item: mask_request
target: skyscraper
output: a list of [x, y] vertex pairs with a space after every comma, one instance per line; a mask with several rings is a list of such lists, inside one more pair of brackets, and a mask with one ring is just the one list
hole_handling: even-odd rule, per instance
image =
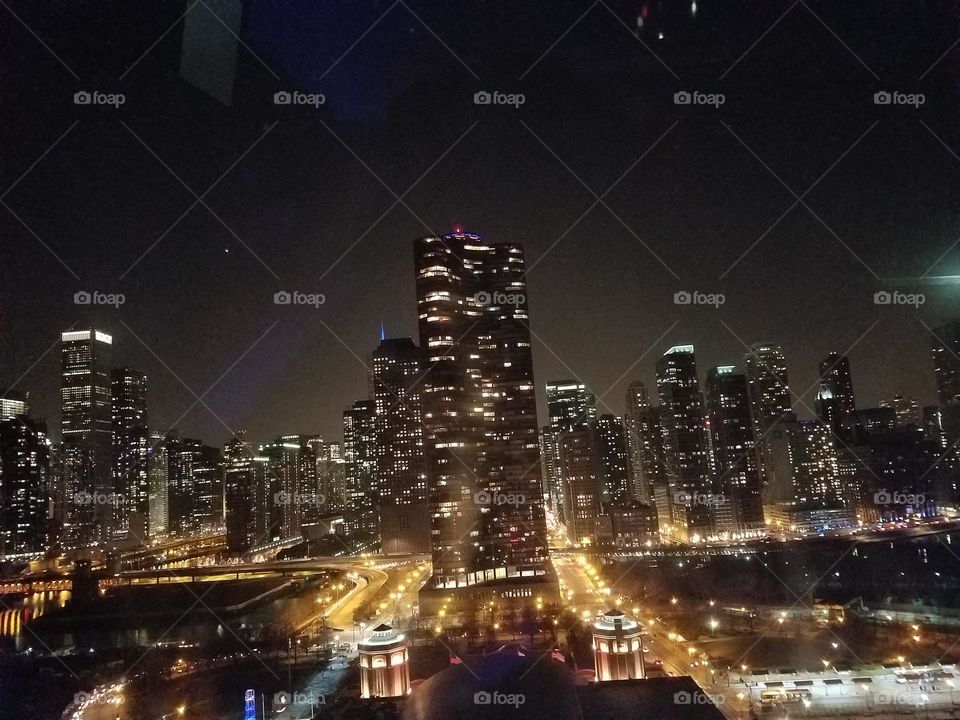
[[155, 537], [169, 532], [169, 484], [168, 461], [166, 438], [161, 432], [150, 432], [147, 453], [148, 511], [149, 515], [148, 526], [150, 536]]
[[[939, 403], [939, 412], [936, 416], [932, 413], [927, 413], [930, 420], [935, 418], [939, 421], [945, 453], [943, 461], [946, 489], [940, 501], [955, 501], [960, 495], [960, 356], [960, 320], [953, 320], [933, 329], [930, 340], [934, 374], [937, 386]], [[928, 422], [928, 427], [933, 423]]]
[[647, 388], [643, 382], [635, 381], [627, 388], [624, 422], [630, 456], [630, 464], [632, 480], [632, 492], [634, 499], [644, 503], [652, 503], [654, 496], [654, 488], [663, 482], [664, 475], [663, 460], [663, 437], [660, 425], [660, 407], [650, 405]]
[[512, 580], [513, 589], [490, 588], [498, 597], [511, 598], [529, 591], [536, 578], [553, 584], [544, 591], [556, 593], [556, 584], [549, 572], [541, 481], [535, 396], [523, 250], [519, 243], [485, 243], [478, 235], [457, 232], [441, 237], [426, 237], [414, 243], [420, 344], [427, 356], [422, 402], [432, 523], [433, 575], [427, 589], [467, 587], [490, 580]]
[[661, 532], [682, 541], [706, 537], [713, 529], [714, 514], [705, 497], [712, 494], [708, 478], [708, 456], [704, 426], [703, 401], [696, 369], [694, 347], [689, 344], [669, 348], [658, 360], [656, 368], [657, 384], [662, 410], [661, 421], [664, 443], [666, 478], [669, 489], [669, 519], [661, 499], [658, 504]]
[[726, 520], [734, 525], [727, 528], [731, 533], [760, 529], [764, 525], [760, 489], [760, 481], [748, 393], [748, 383], [745, 375], [736, 373], [734, 366], [718, 366], [708, 371], [705, 390], [706, 417], [712, 455], [713, 483], [714, 492], [725, 500], [716, 507], [721, 518], [727, 508]]
[[266, 539], [267, 523], [267, 505], [265, 495], [267, 484], [266, 471], [268, 460], [263, 457], [255, 457], [243, 431], [239, 432], [224, 445], [223, 457], [226, 538], [228, 550], [232, 552], [245, 552]]
[[0, 420], [28, 414], [29, 410], [29, 402], [26, 394], [13, 390], [0, 390]]
[[72, 540], [82, 543], [108, 535], [112, 528], [114, 497], [111, 463], [112, 434], [110, 364], [112, 336], [91, 328], [84, 330], [62, 332], [60, 345], [62, 373], [61, 386], [61, 428], [63, 443], [63, 464], [65, 495], [68, 502], [67, 522]]
[[744, 356], [745, 366], [751, 410], [751, 415], [755, 433], [758, 440], [768, 431], [771, 426], [791, 411], [791, 397], [785, 358], [781, 347], [771, 343], [764, 342], [752, 345]]
[[375, 404], [374, 430], [376, 463], [375, 472], [382, 549], [384, 553], [430, 552], [430, 521], [419, 382], [422, 378], [420, 350], [410, 338], [383, 339], [372, 355], [371, 396]]
[[546, 392], [549, 419], [551, 425], [561, 430], [571, 431], [593, 426], [596, 416], [595, 396], [587, 388], [585, 384], [578, 381], [569, 380], [547, 381]]
[[[147, 381], [146, 375], [128, 368], [119, 368], [111, 371], [112, 451], [112, 469], [114, 490], [122, 500], [113, 506], [116, 513], [115, 525], [118, 530], [126, 530], [143, 525], [149, 530], [149, 499], [147, 454], [148, 442], [146, 390]], [[136, 515], [138, 519], [131, 524], [131, 515]]]
[[903, 427], [913, 426], [918, 428], [922, 427], [922, 419], [921, 412], [918, 400], [913, 397], [905, 397], [901, 394], [896, 394], [891, 400], [881, 400], [880, 407], [889, 407], [893, 409], [895, 413], [897, 425]]
[[601, 511], [601, 503], [597, 456], [594, 433], [590, 428], [559, 433], [559, 441], [560, 471], [564, 485], [564, 510], [566, 533], [571, 543], [588, 545], [595, 541], [595, 523]]
[[854, 413], [856, 406], [848, 357], [836, 353], [831, 353], [819, 363], [820, 387], [818, 394], [817, 405], [818, 414], [821, 420], [833, 429], [835, 433], [839, 434], [843, 426], [844, 421]]
[[598, 417], [594, 424], [595, 442], [597, 453], [601, 506], [608, 512], [611, 506], [624, 506], [631, 500], [631, 488], [629, 470], [629, 458], [625, 433], [621, 418], [610, 414], [605, 414]]
[[29, 553], [45, 550], [47, 546], [47, 529], [49, 447], [46, 424], [23, 415], [0, 419], [0, 554]]
[[564, 495], [566, 486], [561, 473], [563, 465], [560, 456], [562, 437], [564, 433], [593, 429], [596, 418], [595, 396], [587, 389], [586, 384], [573, 380], [559, 380], [546, 382], [546, 388], [549, 422], [541, 431], [540, 440], [543, 469], [544, 487], [551, 504], [562, 522], [566, 522], [565, 511], [567, 506]]
[[376, 484], [377, 452], [375, 422], [376, 416], [376, 403], [370, 400], [359, 400], [349, 409], [343, 412], [343, 433], [344, 439], [343, 452], [348, 531], [369, 533], [377, 538], [380, 533]]
[[300, 537], [305, 514], [309, 512], [311, 505], [316, 507], [320, 501], [319, 493], [306, 490], [303, 475], [304, 463], [303, 452], [309, 452], [311, 460], [314, 454], [295, 436], [285, 436], [260, 447], [260, 455], [267, 458], [266, 475], [266, 485], [271, 489], [272, 493], [267, 500], [271, 505], [270, 513], [271, 519], [270, 526], [284, 539]]

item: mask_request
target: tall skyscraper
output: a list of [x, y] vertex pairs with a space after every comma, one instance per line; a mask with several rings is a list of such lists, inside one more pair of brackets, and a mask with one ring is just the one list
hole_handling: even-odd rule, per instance
[[630, 462], [632, 482], [632, 493], [635, 500], [648, 504], [653, 502], [655, 486], [664, 482], [663, 450], [663, 437], [660, 424], [660, 407], [650, 405], [647, 388], [643, 382], [635, 381], [627, 388], [624, 422], [630, 456]]
[[149, 440], [147, 450], [148, 509], [149, 514], [148, 527], [150, 536], [155, 537], [165, 534], [170, 531], [169, 520], [169, 484], [168, 461], [166, 438], [161, 432], [150, 432], [148, 436]]
[[661, 424], [664, 441], [664, 453], [667, 484], [669, 488], [669, 518], [665, 517], [666, 513], [661, 500], [658, 504], [661, 532], [681, 541], [706, 537], [713, 529], [714, 514], [706, 496], [712, 494], [708, 476], [708, 456], [704, 425], [703, 401], [696, 369], [694, 348], [691, 344], [671, 347], [658, 360], [656, 368], [657, 384], [662, 409]]
[[547, 593], [556, 594], [556, 583], [549, 569], [540, 470], [538, 434], [523, 249], [516, 243], [486, 243], [477, 235], [457, 232], [441, 237], [427, 237], [415, 242], [416, 283], [420, 344], [427, 356], [422, 402], [432, 522], [433, 574], [427, 590], [467, 587], [490, 580], [511, 580], [512, 589], [500, 585], [489, 589], [497, 598], [517, 598], [539, 582]]
[[223, 462], [225, 505], [225, 518], [227, 546], [231, 552], [245, 552], [266, 540], [268, 507], [266, 500], [267, 476], [267, 457], [254, 457], [252, 446], [246, 441], [243, 431], [239, 432], [224, 445]]
[[37, 552], [47, 549], [48, 474], [49, 470], [49, 447], [46, 424], [19, 414], [13, 417], [0, 419], [0, 555]]
[[296, 437], [286, 436], [260, 447], [260, 455], [267, 458], [266, 475], [266, 485], [273, 491], [268, 501], [272, 506], [270, 511], [271, 519], [269, 525], [284, 539], [300, 537], [306, 511], [320, 503], [319, 493], [306, 492], [303, 475], [305, 446]]
[[596, 415], [595, 398], [584, 383], [572, 380], [559, 380], [546, 382], [546, 390], [549, 424], [541, 430], [540, 441], [544, 487], [552, 507], [562, 522], [566, 523], [565, 510], [567, 506], [564, 494], [566, 486], [561, 473], [563, 465], [559, 455], [563, 433], [588, 430], [595, 426]]
[[[113, 506], [116, 513], [115, 527], [120, 530], [128, 530], [144, 525], [149, 533], [149, 498], [147, 454], [148, 444], [146, 388], [147, 384], [146, 375], [128, 368], [119, 368], [111, 371], [112, 449], [112, 469], [114, 489], [121, 501]], [[131, 523], [131, 515], [136, 515], [137, 519]]]
[[595, 523], [601, 511], [601, 486], [598, 475], [597, 451], [594, 432], [590, 428], [559, 433], [561, 471], [564, 484], [564, 510], [566, 533], [571, 543], [585, 545], [595, 543]]
[[372, 355], [371, 394], [375, 404], [374, 426], [376, 463], [375, 472], [382, 549], [384, 553], [424, 553], [430, 551], [430, 515], [424, 449], [422, 413], [420, 403], [421, 358], [419, 349], [410, 338], [383, 339]]
[[918, 400], [913, 397], [905, 397], [901, 394], [896, 394], [891, 400], [882, 400], [879, 406], [892, 408], [895, 413], [897, 425], [903, 427], [913, 426], [917, 428], [922, 427], [922, 416]]
[[166, 445], [168, 481], [168, 524], [171, 532], [181, 535], [223, 531], [223, 493], [219, 449], [204, 445], [200, 440], [182, 437], [175, 429], [166, 435]]
[[112, 336], [91, 328], [84, 330], [62, 332], [60, 345], [62, 373], [61, 384], [61, 428], [63, 443], [63, 465], [65, 493], [68, 503], [67, 522], [72, 540], [81, 543], [107, 536], [112, 529], [114, 495], [111, 465], [112, 429], [110, 367]]
[[835, 433], [840, 434], [845, 420], [854, 413], [856, 406], [849, 362], [848, 358], [837, 353], [831, 353], [819, 363], [820, 385], [817, 401], [817, 408], [820, 419], [829, 426]]
[[595, 395], [589, 391], [584, 383], [571, 380], [547, 381], [546, 392], [549, 419], [551, 425], [558, 429], [568, 431], [577, 430], [593, 426], [597, 416], [596, 412]]
[[791, 411], [791, 397], [785, 358], [781, 346], [765, 342], [752, 345], [744, 357], [752, 417], [756, 435], [758, 439], [775, 423]]
[[343, 431], [344, 439], [343, 452], [348, 531], [368, 533], [376, 537], [380, 534], [377, 496], [376, 491], [377, 450], [375, 425], [376, 415], [376, 403], [370, 400], [359, 400], [343, 413]]
[[601, 505], [606, 512], [613, 506], [624, 506], [631, 501], [631, 490], [629, 470], [629, 457], [623, 423], [619, 417], [607, 413], [598, 417], [594, 424], [595, 443], [597, 454]]
[[705, 391], [706, 416], [712, 454], [713, 492], [724, 500], [716, 506], [719, 518], [733, 525], [726, 528], [730, 532], [757, 530], [763, 527], [763, 515], [760, 490], [760, 481], [748, 393], [748, 383], [745, 375], [736, 373], [734, 366], [719, 366], [708, 370]]
[[930, 340], [934, 374], [938, 390], [939, 412], [936, 416], [928, 412], [929, 420], [937, 419], [940, 425], [944, 447], [946, 452], [943, 460], [945, 481], [946, 486], [941, 501], [956, 501], [960, 496], [960, 356], [960, 320], [953, 320], [933, 329]]

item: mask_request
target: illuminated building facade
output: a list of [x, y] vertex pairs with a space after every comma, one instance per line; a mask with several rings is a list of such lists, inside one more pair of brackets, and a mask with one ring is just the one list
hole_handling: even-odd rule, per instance
[[44, 551], [47, 546], [48, 529], [47, 524], [49, 462], [50, 453], [46, 424], [23, 415], [0, 420], [0, 555]]
[[407, 695], [410, 690], [409, 661], [407, 644], [404, 636], [388, 624], [380, 624], [373, 629], [371, 637], [361, 641], [358, 645], [359, 662], [361, 674], [361, 697], [365, 699], [399, 697]]
[[82, 330], [61, 333], [61, 431], [63, 442], [63, 465], [64, 493], [67, 505], [66, 521], [71, 539], [80, 543], [108, 536], [112, 528], [113, 504], [106, 501], [113, 497], [113, 482], [111, 472], [112, 431], [110, 366], [112, 336], [91, 328]]
[[[114, 490], [122, 500], [112, 507], [116, 513], [114, 524], [117, 530], [125, 530], [146, 525], [149, 534], [148, 438], [147, 417], [147, 379], [145, 374], [128, 368], [118, 368], [111, 371], [112, 453], [112, 469]], [[131, 524], [132, 515], [137, 515], [137, 519]]]
[[377, 450], [375, 421], [376, 417], [376, 403], [371, 400], [359, 400], [343, 413], [343, 452], [347, 513], [346, 524], [349, 532], [366, 532], [378, 538], [380, 532], [376, 491]]
[[619, 609], [610, 609], [593, 624], [592, 632], [596, 677], [599, 682], [642, 679], [646, 677], [642, 651], [643, 641], [643, 628], [636, 620], [627, 616]]
[[29, 402], [26, 395], [17, 391], [0, 391], [0, 420], [3, 420], [18, 416], [27, 415], [29, 411]]
[[683, 542], [700, 537], [706, 537], [713, 529], [714, 514], [712, 504], [702, 501], [712, 490], [708, 476], [709, 463], [705, 430], [703, 401], [696, 369], [694, 349], [692, 344], [670, 347], [658, 360], [656, 370], [658, 391], [662, 410], [661, 418], [669, 509], [660, 506], [662, 501], [657, 502], [661, 533]]
[[560, 471], [564, 485], [563, 491], [565, 524], [567, 536], [572, 544], [587, 545], [594, 543], [595, 522], [601, 511], [601, 489], [598, 477], [598, 464], [593, 432], [589, 429], [582, 429], [560, 433]]
[[166, 437], [158, 432], [150, 432], [148, 436], [147, 459], [148, 507], [149, 518], [148, 525], [150, 537], [156, 537], [169, 532], [169, 479]]
[[375, 472], [382, 551], [386, 553], [430, 553], [430, 516], [424, 450], [423, 425], [419, 394], [419, 383], [422, 378], [420, 351], [410, 338], [384, 339], [372, 354], [371, 395], [375, 405], [374, 431], [375, 439]]
[[628, 386], [625, 405], [624, 424], [630, 458], [632, 493], [634, 499], [644, 503], [652, 503], [654, 496], [654, 488], [664, 482], [663, 452], [663, 438], [660, 425], [660, 407], [650, 405], [648, 392], [644, 382], [636, 381]]
[[856, 408], [855, 398], [850, 370], [849, 359], [837, 353], [831, 353], [819, 363], [820, 385], [817, 400], [817, 409], [819, 418], [832, 428], [834, 432], [840, 434], [845, 420], [853, 414]]
[[442, 237], [426, 237], [415, 242], [416, 291], [420, 341], [425, 364], [422, 399], [431, 517], [433, 572], [428, 588], [459, 588], [490, 581], [524, 580], [548, 575], [546, 535], [540, 472], [540, 459], [523, 249], [518, 243], [486, 243], [477, 235], [457, 231]]
[[734, 366], [719, 366], [709, 370], [706, 378], [705, 399], [709, 445], [712, 457], [713, 492], [724, 500], [717, 505], [718, 530], [735, 533], [763, 528], [763, 515], [757, 459], [748, 394], [748, 383], [745, 375], [736, 373]]
[[594, 431], [598, 465], [598, 478], [600, 485], [600, 498], [602, 507], [606, 510], [613, 506], [620, 506], [630, 502], [631, 496], [629, 457], [623, 423], [619, 417], [607, 413], [598, 417], [594, 424]]

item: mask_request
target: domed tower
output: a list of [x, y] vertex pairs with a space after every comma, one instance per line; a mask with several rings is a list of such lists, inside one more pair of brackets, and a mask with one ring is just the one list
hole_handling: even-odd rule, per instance
[[643, 628], [636, 620], [628, 617], [618, 609], [610, 609], [593, 626], [593, 645], [597, 680], [601, 682], [607, 681], [646, 678], [642, 652], [643, 645], [642, 640]]
[[361, 674], [361, 697], [366, 699], [404, 696], [409, 693], [410, 683], [407, 645], [404, 636], [388, 624], [381, 624], [373, 629], [371, 637], [358, 644]]

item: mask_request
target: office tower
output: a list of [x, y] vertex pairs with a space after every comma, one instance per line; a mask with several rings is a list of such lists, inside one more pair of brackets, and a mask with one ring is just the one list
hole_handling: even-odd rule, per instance
[[168, 514], [169, 510], [169, 485], [168, 458], [166, 438], [161, 432], [150, 432], [148, 436], [147, 459], [148, 507], [149, 518], [148, 527], [151, 538], [163, 535], [170, 531]]
[[175, 430], [167, 434], [166, 443], [168, 478], [168, 521], [170, 532], [182, 535], [222, 531], [223, 511], [223, 497], [219, 449], [206, 446], [198, 439], [184, 438]]
[[663, 453], [663, 437], [660, 425], [660, 407], [650, 406], [647, 388], [643, 382], [635, 381], [627, 388], [624, 422], [630, 456], [630, 462], [633, 498], [643, 503], [652, 503], [654, 495], [653, 487], [664, 482]]
[[547, 566], [546, 538], [523, 249], [516, 243], [486, 243], [477, 235], [458, 232], [449, 235], [419, 239], [415, 245], [416, 286], [420, 344], [425, 353], [426, 375], [423, 384], [422, 401], [432, 522], [433, 575], [421, 600], [430, 595], [430, 589], [463, 587], [494, 579], [514, 580], [489, 589], [498, 598], [515, 598], [537, 588], [555, 595], [558, 587]]
[[895, 411], [896, 422], [899, 427], [904, 427], [913, 426], [918, 428], [922, 426], [922, 418], [919, 403], [916, 398], [910, 397], [905, 397], [901, 394], [896, 394], [892, 399], [881, 401], [880, 406], [886, 408], [891, 408]]
[[374, 432], [375, 438], [375, 472], [382, 553], [425, 553], [430, 551], [430, 516], [424, 453], [423, 424], [419, 393], [422, 376], [420, 350], [410, 338], [383, 339], [372, 355], [371, 396], [375, 404]]
[[556, 428], [566, 431], [577, 430], [593, 426], [596, 416], [595, 396], [589, 391], [584, 383], [571, 380], [547, 381], [546, 390], [548, 413], [550, 424]]
[[92, 329], [62, 332], [60, 345], [62, 366], [61, 391], [61, 428], [63, 444], [63, 466], [66, 497], [69, 501], [67, 517], [71, 539], [80, 544], [108, 536], [111, 529], [114, 494], [111, 473], [111, 451], [112, 437], [110, 363], [112, 336]]
[[[376, 529], [376, 507], [371, 503], [364, 505], [357, 501], [359, 515], [353, 516], [349, 510], [346, 480], [346, 463], [341, 443], [337, 442], [323, 443], [323, 448], [316, 447], [319, 489], [323, 497], [323, 505], [327, 513], [345, 513], [344, 526], [346, 532], [356, 532], [360, 526]], [[358, 527], [348, 528], [347, 518], [360, 518]]]
[[939, 401], [939, 420], [946, 454], [942, 461], [945, 474], [950, 479], [947, 483], [949, 495], [942, 497], [942, 501], [956, 501], [960, 496], [960, 356], [960, 320], [953, 320], [933, 329], [931, 339], [931, 354]]
[[597, 455], [601, 504], [605, 512], [612, 506], [623, 506], [631, 500], [631, 490], [629, 472], [629, 459], [626, 438], [621, 418], [607, 413], [598, 417], [594, 424], [594, 439]]
[[763, 515], [760, 491], [760, 481], [748, 392], [748, 383], [745, 375], [736, 373], [734, 366], [719, 366], [709, 370], [706, 377], [705, 398], [707, 425], [713, 459], [713, 492], [725, 500], [717, 505], [718, 513], [730, 524], [725, 528], [730, 532], [743, 532], [763, 528]]
[[302, 477], [304, 447], [295, 438], [281, 438], [260, 447], [260, 456], [267, 458], [266, 471], [267, 479], [266, 483], [272, 491], [272, 495], [268, 500], [272, 505], [270, 512], [271, 520], [267, 525], [283, 539], [301, 537], [305, 511], [309, 512], [310, 506], [317, 506], [320, 502], [319, 494], [302, 493], [304, 488]]
[[565, 503], [564, 492], [565, 484], [560, 474], [560, 463], [559, 456], [561, 435], [566, 432], [585, 430], [594, 427], [596, 416], [595, 397], [587, 388], [585, 384], [574, 380], [560, 380], [546, 382], [546, 390], [549, 424], [540, 430], [540, 444], [544, 489], [551, 505], [561, 522], [566, 522], [564, 514]]
[[790, 413], [773, 426], [768, 434], [770, 446], [768, 483], [763, 488], [763, 505], [789, 504], [828, 507], [839, 505], [843, 500], [837, 450], [833, 430], [818, 421], [798, 421], [794, 414]]
[[0, 420], [8, 419], [13, 417], [27, 415], [29, 412], [29, 402], [26, 394], [15, 390], [0, 390]]
[[546, 501], [560, 523], [565, 523], [562, 482], [560, 474], [559, 442], [561, 431], [549, 425], [544, 425], [540, 430], [540, 448], [543, 480]]
[[32, 553], [45, 550], [47, 546], [47, 531], [49, 451], [46, 423], [19, 414], [13, 417], [0, 419], [0, 556], [21, 553]]
[[374, 401], [359, 400], [349, 409], [343, 412], [343, 453], [345, 480], [345, 498], [349, 520], [347, 524], [348, 531], [367, 533], [375, 537], [379, 535], [378, 501], [376, 495], [376, 480], [377, 452], [375, 426], [376, 406]]
[[[114, 507], [116, 513], [115, 524], [116, 529], [125, 531], [145, 524], [149, 534], [149, 499], [147, 455], [148, 443], [146, 389], [146, 375], [128, 368], [119, 368], [111, 371], [112, 453], [112, 469], [114, 490], [121, 499]], [[132, 524], [130, 517], [134, 515], [138, 516]]]
[[224, 525], [224, 497], [221, 450], [217, 448], [198, 443], [192, 450], [191, 454], [195, 459], [193, 470], [194, 501], [191, 511], [191, 530], [203, 534], [222, 532]]
[[245, 552], [266, 541], [268, 504], [266, 495], [268, 458], [255, 457], [251, 445], [247, 442], [243, 431], [239, 431], [224, 445], [223, 456], [226, 537], [228, 550], [232, 552]]
[[758, 442], [771, 426], [791, 411], [791, 397], [785, 358], [781, 346], [765, 342], [752, 345], [745, 354], [744, 359], [754, 431]]
[[[670, 518], [661, 517], [661, 532], [681, 541], [702, 539], [712, 532], [714, 516], [708, 496], [711, 492], [708, 476], [708, 456], [704, 425], [703, 402], [696, 369], [694, 348], [691, 344], [671, 347], [659, 358], [656, 366], [657, 386], [662, 410], [661, 419], [667, 484], [669, 488]], [[658, 504], [658, 515], [664, 514], [663, 509]]]
[[560, 472], [564, 485], [564, 512], [567, 537], [572, 544], [588, 545], [594, 542], [595, 522], [601, 511], [601, 488], [598, 476], [597, 450], [593, 431], [586, 429], [563, 432], [559, 435]]
[[856, 406], [848, 358], [837, 353], [831, 353], [819, 363], [820, 385], [817, 400], [818, 417], [837, 433], [841, 432], [845, 419], [853, 413]]

